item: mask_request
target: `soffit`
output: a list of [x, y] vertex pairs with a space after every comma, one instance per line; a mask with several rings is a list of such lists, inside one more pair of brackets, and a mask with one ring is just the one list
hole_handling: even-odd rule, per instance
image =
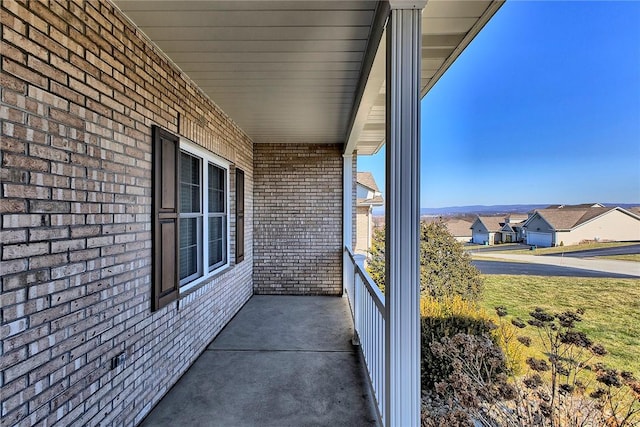
[[[246, 1], [114, 0], [115, 4], [180, 68], [256, 142], [327, 143], [345, 143], [346, 152], [357, 150], [360, 155], [375, 154], [385, 142], [385, 86], [384, 35], [378, 47], [371, 70], [362, 71], [368, 51], [376, 52], [376, 46], [369, 46], [371, 34], [375, 34], [377, 0], [335, 1], [282, 1], [262, 0]], [[503, 0], [430, 0], [423, 11], [422, 34], [421, 95], [425, 95], [502, 4]], [[360, 75], [367, 75], [367, 83], [359, 86]]]
[[[432, 87], [500, 7], [504, 2], [500, 0], [475, 0], [469, 1], [447, 0], [429, 0], [423, 10], [422, 19], [421, 96], [425, 96]], [[355, 120], [347, 141], [346, 152], [357, 150], [359, 156], [374, 154], [385, 144], [385, 97], [384, 62], [385, 36], [383, 36], [369, 79], [359, 106], [358, 116]]]
[[378, 1], [179, 1], [115, 0], [115, 4], [183, 71], [257, 143], [267, 142], [318, 143], [344, 143]]

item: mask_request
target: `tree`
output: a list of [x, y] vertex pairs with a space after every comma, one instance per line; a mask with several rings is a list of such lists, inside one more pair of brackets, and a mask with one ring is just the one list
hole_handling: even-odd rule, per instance
[[[442, 220], [429, 223], [422, 221], [420, 232], [421, 295], [428, 296], [440, 300], [458, 295], [465, 299], [472, 300], [477, 300], [481, 294], [482, 283], [479, 271], [471, 263], [471, 259], [464, 251], [461, 244], [450, 234]], [[379, 287], [384, 291], [385, 287], [385, 231], [383, 227], [374, 230], [367, 270]]]
[[373, 230], [371, 246], [369, 252], [371, 256], [367, 263], [367, 270], [370, 276], [383, 292], [385, 291], [385, 227], [377, 227]]
[[421, 224], [420, 262], [421, 268], [421, 295], [426, 295], [439, 300], [446, 297], [450, 298], [456, 295], [469, 300], [478, 300], [482, 290], [482, 281], [479, 271], [471, 263], [471, 258], [463, 249], [463, 245], [453, 237], [442, 220], [428, 223], [424, 221]]

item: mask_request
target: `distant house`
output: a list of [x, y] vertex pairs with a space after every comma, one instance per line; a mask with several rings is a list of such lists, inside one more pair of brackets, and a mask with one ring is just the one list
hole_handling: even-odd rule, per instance
[[524, 224], [527, 244], [546, 247], [577, 244], [583, 241], [629, 241], [640, 240], [640, 215], [636, 212], [618, 207], [605, 207], [600, 204], [588, 204], [571, 206], [563, 205], [556, 205], [535, 211]]
[[504, 220], [504, 224], [501, 229], [501, 241], [505, 243], [520, 242], [525, 241], [525, 230], [523, 226], [525, 221], [528, 219], [528, 215], [524, 214], [511, 214], [506, 216]]
[[472, 233], [471, 229], [472, 223], [466, 220], [457, 218], [448, 218], [444, 223], [448, 230], [454, 237], [457, 241], [465, 243], [472, 241]]
[[504, 223], [500, 221], [503, 217], [493, 216], [478, 216], [471, 226], [472, 234], [472, 242], [478, 244], [486, 244], [491, 245], [502, 242], [502, 230]]
[[384, 200], [372, 174], [369, 172], [357, 172], [357, 193], [356, 216], [356, 241], [355, 252], [361, 254], [368, 254], [371, 245], [371, 241], [373, 224], [373, 207], [384, 205]]
[[420, 221], [429, 223], [441, 221], [445, 226], [450, 234], [458, 241], [464, 243], [471, 242], [472, 238], [472, 234], [471, 230], [472, 222], [468, 219], [456, 217], [446, 217], [423, 216]]
[[514, 224], [504, 223], [500, 231], [501, 237], [501, 242], [507, 243], [518, 242], [519, 240], [517, 235], [522, 234], [522, 227], [518, 228]]

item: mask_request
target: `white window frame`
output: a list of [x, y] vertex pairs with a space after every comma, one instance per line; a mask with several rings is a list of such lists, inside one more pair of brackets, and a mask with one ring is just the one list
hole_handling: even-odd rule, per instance
[[[201, 211], [198, 215], [202, 218], [198, 231], [198, 275], [195, 279], [193, 275], [181, 280], [179, 285], [180, 293], [185, 292], [197, 286], [212, 276], [227, 268], [230, 264], [230, 162], [220, 157], [184, 138], [180, 138], [179, 147], [180, 153], [184, 152], [199, 159], [201, 163], [200, 166], [200, 187], [201, 191], [200, 195]], [[225, 212], [226, 220], [225, 224], [226, 244], [225, 250], [226, 256], [226, 262], [213, 270], [209, 271], [208, 260], [209, 260], [208, 229], [209, 224], [208, 217], [208, 164], [210, 163], [223, 169], [225, 174]], [[179, 219], [194, 216], [193, 214], [185, 214], [179, 213]]]

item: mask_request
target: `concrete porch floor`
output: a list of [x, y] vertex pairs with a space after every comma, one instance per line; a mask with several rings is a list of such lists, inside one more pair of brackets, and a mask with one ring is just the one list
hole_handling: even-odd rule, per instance
[[352, 323], [346, 298], [307, 296], [253, 296], [146, 418], [140, 426], [279, 426], [363, 426], [376, 425], [375, 405], [365, 377], [366, 373], [357, 348], [351, 345]]

